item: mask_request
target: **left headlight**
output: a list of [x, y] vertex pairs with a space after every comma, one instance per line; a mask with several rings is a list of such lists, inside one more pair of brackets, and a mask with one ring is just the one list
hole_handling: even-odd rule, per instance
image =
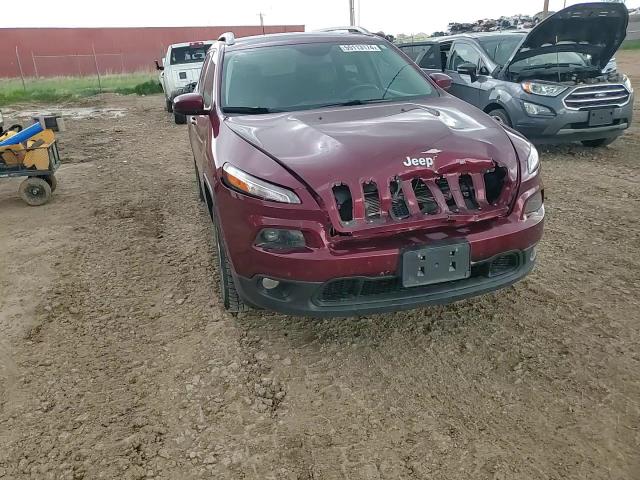
[[272, 184], [252, 176], [245, 172], [227, 163], [223, 165], [223, 173], [226, 183], [231, 187], [246, 194], [266, 200], [282, 203], [297, 204], [301, 203], [299, 197], [293, 192], [287, 189]]
[[526, 81], [521, 84], [523, 90], [528, 93], [536, 95], [555, 97], [565, 91], [569, 87], [560, 85], [534, 82]]
[[539, 154], [537, 150], [533, 144], [531, 144], [531, 149], [528, 156], [527, 161], [527, 167], [530, 174], [535, 172], [539, 166]]

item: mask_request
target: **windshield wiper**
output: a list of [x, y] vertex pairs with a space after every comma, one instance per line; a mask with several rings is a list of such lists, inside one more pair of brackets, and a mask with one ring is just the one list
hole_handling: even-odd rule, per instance
[[260, 114], [277, 113], [282, 111], [263, 107], [231, 106], [230, 106], [222, 109], [223, 113], [251, 114]]
[[323, 104], [313, 108], [321, 108], [337, 106], [352, 106], [363, 105], [372, 103], [376, 103], [388, 101], [391, 101], [391, 99], [386, 99], [379, 98], [375, 99], [368, 99], [362, 100], [356, 99], [347, 101], [328, 104]]

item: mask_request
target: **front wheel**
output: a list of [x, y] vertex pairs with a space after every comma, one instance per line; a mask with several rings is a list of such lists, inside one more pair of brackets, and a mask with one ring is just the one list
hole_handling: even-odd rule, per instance
[[225, 310], [231, 313], [239, 313], [248, 311], [249, 307], [243, 302], [238, 293], [235, 284], [231, 270], [231, 265], [227, 258], [224, 246], [224, 241], [222, 236], [214, 221], [214, 228], [218, 261], [218, 267], [221, 281], [220, 284], [221, 297]]
[[186, 115], [181, 114], [177, 113], [174, 113], [174, 120], [176, 124], [181, 124], [179, 125], [185, 124], [187, 123], [187, 119]]
[[166, 99], [166, 111], [170, 113], [174, 112], [173, 111], [173, 104], [172, 100], [168, 99]]
[[507, 113], [504, 109], [500, 108], [496, 108], [488, 112], [488, 115], [494, 119], [497, 122], [506, 126], [510, 127], [512, 126], [511, 121]]
[[606, 138], [591, 140], [585, 140], [581, 142], [585, 147], [596, 148], [603, 147], [609, 145], [615, 141], [617, 137], [608, 137], [610, 138]]

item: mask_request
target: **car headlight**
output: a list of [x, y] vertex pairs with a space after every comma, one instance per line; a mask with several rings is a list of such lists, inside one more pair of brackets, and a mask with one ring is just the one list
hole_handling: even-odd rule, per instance
[[535, 172], [539, 166], [539, 154], [537, 150], [533, 144], [532, 145], [527, 160], [527, 167], [530, 174]]
[[523, 102], [525, 110], [528, 115], [535, 116], [552, 116], [554, 115], [553, 111], [549, 108], [544, 106], [528, 102]]
[[520, 84], [525, 92], [535, 95], [548, 96], [553, 97], [557, 96], [566, 90], [569, 87], [560, 85], [534, 82], [527, 81]]
[[300, 204], [301, 202], [298, 196], [293, 192], [289, 190], [269, 183], [254, 177], [243, 171], [227, 163], [223, 165], [223, 173], [226, 183], [231, 187], [246, 194], [266, 200], [283, 203], [296, 204]]
[[624, 75], [623, 78], [623, 83], [626, 89], [631, 93], [633, 92], [633, 88], [630, 77], [629, 77], [626, 75]]

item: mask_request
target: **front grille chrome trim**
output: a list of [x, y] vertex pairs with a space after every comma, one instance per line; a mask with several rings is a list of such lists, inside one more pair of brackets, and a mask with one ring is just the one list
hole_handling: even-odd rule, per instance
[[628, 104], [631, 98], [631, 94], [623, 84], [600, 84], [599, 85], [581, 86], [577, 87], [563, 98], [563, 104], [567, 109], [575, 111], [582, 111], [595, 108], [615, 108], [624, 106]]

